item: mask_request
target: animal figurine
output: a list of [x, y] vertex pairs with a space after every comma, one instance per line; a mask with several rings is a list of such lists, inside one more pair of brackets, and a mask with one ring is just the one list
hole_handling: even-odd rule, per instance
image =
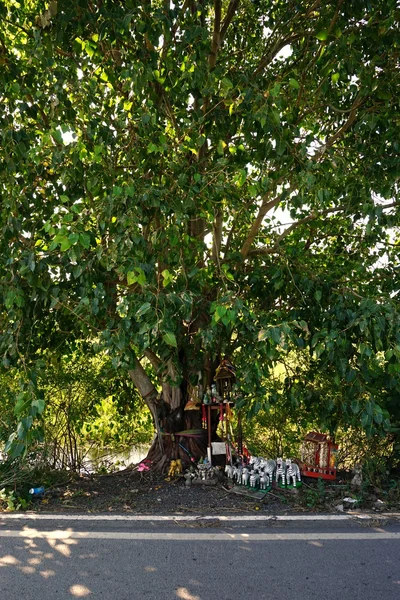
[[264, 473], [268, 475], [271, 482], [273, 480], [274, 472], [275, 474], [276, 465], [276, 461], [272, 459], [267, 459], [264, 463]]
[[260, 476], [259, 484], [260, 486], [260, 490], [265, 490], [269, 487], [270, 479], [268, 474], [264, 472]]
[[353, 468], [354, 475], [351, 481], [351, 488], [356, 491], [361, 489], [362, 485], [362, 465], [358, 463], [354, 465], [354, 470]]
[[260, 468], [261, 461], [263, 460], [261, 457], [253, 456], [250, 457], [249, 465], [252, 469], [256, 470]]
[[240, 466], [236, 466], [232, 468], [234, 469], [233, 479], [236, 483], [240, 485], [241, 483], [242, 473], [242, 469]]
[[244, 467], [242, 471], [242, 475], [241, 482], [242, 485], [247, 485], [249, 482], [250, 476], [249, 469], [246, 467]]
[[282, 458], [278, 456], [276, 463], [276, 483], [278, 484], [280, 478], [282, 481], [282, 485], [285, 486], [286, 484], [286, 464]]
[[301, 478], [299, 466], [295, 463], [292, 463], [291, 459], [286, 459], [286, 476], [287, 484], [291, 485], [290, 484], [291, 480], [292, 480], [293, 487], [297, 487], [296, 486], [297, 481], [301, 481]]
[[259, 486], [258, 485], [260, 480], [260, 475], [256, 472], [254, 470], [250, 472], [249, 483], [251, 488], [255, 488]]
[[169, 477], [179, 475], [182, 473], [182, 464], [180, 459], [176, 459], [178, 460], [171, 460], [169, 469], [168, 474]]
[[226, 474], [228, 478], [233, 479], [235, 474], [234, 467], [231, 465], [227, 464], [225, 467], [225, 474]]

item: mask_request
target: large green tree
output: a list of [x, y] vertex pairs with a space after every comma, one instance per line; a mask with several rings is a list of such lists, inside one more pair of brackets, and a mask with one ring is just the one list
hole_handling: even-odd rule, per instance
[[[65, 339], [91, 337], [112, 354], [115, 368], [132, 378], [150, 408], [158, 426], [165, 403], [176, 409], [185, 405], [191, 386], [211, 384], [219, 360], [227, 354], [234, 362], [251, 412], [275, 402], [277, 393], [285, 393], [294, 413], [300, 402], [325, 418], [330, 427], [337, 420], [360, 423], [370, 434], [398, 418], [400, 345], [397, 274], [399, 263], [398, 225], [399, 129], [399, 31], [396, 1], [221, 0], [73, 1], [6, 0], [0, 6], [1, 196], [0, 328], [3, 368], [24, 368], [27, 385], [19, 399], [19, 413], [34, 416], [43, 412], [34, 374], [45, 367], [43, 347], [59, 352]], [[275, 364], [295, 349], [306, 356], [301, 371], [286, 376], [284, 391], [262, 386]], [[323, 373], [336, 391], [325, 398], [312, 383]], [[31, 435], [30, 419], [18, 439], [21, 447]]]

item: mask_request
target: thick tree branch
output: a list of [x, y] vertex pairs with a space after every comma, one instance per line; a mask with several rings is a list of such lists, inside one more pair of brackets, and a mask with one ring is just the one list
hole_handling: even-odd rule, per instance
[[182, 392], [180, 387], [172, 385], [165, 380], [167, 375], [173, 380], [177, 377], [172, 362], [166, 365], [152, 350], [148, 349], [143, 353], [151, 363], [160, 378], [163, 400], [166, 402], [174, 409], [180, 406], [182, 399]]
[[146, 403], [153, 416], [159, 442], [160, 450], [163, 451], [163, 443], [157, 408], [160, 403], [157, 391], [138, 359], [135, 359], [135, 364], [133, 368], [129, 370], [129, 375]]
[[[278, 236], [275, 242], [272, 246], [266, 247], [266, 246], [254, 249], [249, 251], [248, 256], [249, 257], [272, 254], [275, 253], [280, 242], [285, 238], [293, 231], [302, 225], [306, 223], [328, 215], [339, 212], [345, 212], [346, 207], [333, 207], [333, 208], [318, 212], [319, 213], [313, 212], [309, 215], [293, 223]], [[383, 210], [392, 208], [400, 205], [397, 201], [386, 205], [380, 205]]]
[[217, 210], [213, 226], [213, 233], [212, 256], [212, 260], [216, 263], [219, 259], [222, 240], [222, 234], [223, 222], [221, 210]]
[[220, 43], [222, 44], [228, 28], [236, 12], [240, 2], [240, 0], [231, 0], [227, 10], [227, 12], [221, 26], [220, 35]]
[[281, 196], [279, 195], [273, 198], [272, 197], [272, 191], [263, 197], [263, 200], [258, 213], [250, 229], [246, 239], [240, 251], [244, 260], [248, 255], [251, 247], [256, 237], [261, 226], [263, 220], [267, 213], [279, 203]]
[[[344, 124], [339, 128], [337, 132], [327, 139], [325, 144], [316, 152], [312, 158], [313, 161], [318, 161], [328, 149], [340, 139], [353, 124], [355, 121], [357, 116], [357, 112], [364, 100], [359, 92], [356, 97], [351, 107], [349, 115]], [[251, 227], [246, 240], [241, 250], [242, 258], [246, 258], [261, 226], [263, 220], [268, 211], [279, 203], [280, 199], [279, 196], [269, 201], [271, 194], [268, 194], [264, 199], [257, 216]], [[278, 184], [282, 182], [279, 180]]]
[[314, 156], [314, 160], [319, 159], [325, 151], [331, 147], [337, 140], [341, 138], [346, 131], [352, 126], [356, 119], [357, 115], [357, 111], [363, 101], [359, 93], [357, 95], [351, 107], [348, 118], [335, 134], [328, 138], [325, 143], [322, 147]]
[[214, 24], [213, 35], [211, 45], [211, 51], [209, 57], [209, 64], [210, 70], [214, 69], [216, 64], [219, 49], [220, 45], [220, 36], [221, 18], [222, 0], [214, 0]]
[[148, 359], [156, 371], [157, 371], [161, 368], [162, 362], [161, 360], [152, 350], [148, 349], [144, 351], [144, 354]]

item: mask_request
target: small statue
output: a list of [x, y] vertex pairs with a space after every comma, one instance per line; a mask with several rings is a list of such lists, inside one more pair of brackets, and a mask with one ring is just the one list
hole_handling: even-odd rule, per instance
[[290, 484], [291, 479], [294, 487], [296, 487], [297, 483], [297, 481], [301, 482], [301, 478], [299, 466], [295, 463], [292, 463], [291, 459], [286, 459], [286, 474], [287, 484], [291, 485]]
[[360, 490], [361, 488], [363, 479], [362, 474], [362, 466], [360, 463], [356, 463], [353, 470], [354, 474], [354, 475], [351, 481], [351, 488], [354, 490]]
[[278, 484], [280, 478], [282, 481], [282, 485], [285, 486], [286, 484], [286, 465], [282, 458], [278, 456], [276, 463], [276, 483]]
[[210, 386], [207, 386], [206, 390], [203, 397], [203, 402], [206, 406], [207, 405], [211, 404], [212, 400], [212, 394]]
[[184, 474], [185, 484], [186, 487], [190, 487], [192, 483], [193, 475], [191, 472], [188, 472]]
[[257, 488], [260, 480], [260, 478], [259, 474], [255, 471], [253, 470], [250, 475], [249, 481], [250, 487], [255, 488]]
[[249, 483], [250, 475], [249, 470], [246, 466], [242, 469], [241, 484], [244, 485], [248, 486], [246, 485]]
[[273, 478], [276, 468], [276, 461], [272, 459], [267, 459], [264, 463], [264, 473], [268, 475], [271, 482]]
[[249, 465], [255, 470], [259, 469], [260, 467], [261, 462], [262, 458], [260, 457], [255, 456], [251, 456], [250, 458]]
[[234, 472], [234, 467], [231, 465], [227, 464], [225, 467], [225, 474], [226, 474], [228, 478], [233, 479], [235, 471]]
[[182, 464], [180, 459], [176, 459], [178, 460], [171, 460], [169, 469], [168, 474], [169, 477], [174, 476], [180, 475], [182, 472]]
[[260, 490], [265, 490], [269, 487], [270, 481], [269, 475], [265, 472], [261, 474], [259, 482], [260, 486]]
[[239, 486], [241, 484], [242, 476], [242, 468], [241, 466], [232, 467], [234, 468], [234, 473], [233, 478]]
[[212, 384], [211, 389], [211, 395], [212, 403], [220, 403], [223, 401], [218, 393], [216, 384]]

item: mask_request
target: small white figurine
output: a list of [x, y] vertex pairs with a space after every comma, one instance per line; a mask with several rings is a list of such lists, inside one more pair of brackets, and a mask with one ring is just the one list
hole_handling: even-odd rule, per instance
[[271, 479], [272, 482], [276, 467], [276, 461], [272, 459], [269, 459], [265, 461], [264, 468], [264, 473], [268, 474], [270, 481]]
[[286, 474], [287, 482], [290, 486], [291, 479], [292, 481], [293, 487], [297, 487], [296, 486], [297, 481], [301, 481], [301, 478], [299, 466], [295, 463], [292, 463], [291, 459], [286, 459]]
[[286, 484], [286, 465], [282, 458], [278, 456], [276, 463], [276, 481], [277, 485], [279, 482], [280, 477], [282, 481], [282, 485], [285, 486]]
[[362, 486], [362, 465], [358, 463], [356, 463], [353, 470], [354, 474], [354, 475], [351, 481], [351, 488], [354, 490], [360, 490]]
[[268, 474], [264, 472], [265, 473], [261, 474], [259, 482], [261, 491], [262, 490], [266, 490], [269, 487], [270, 479]]
[[235, 473], [234, 468], [232, 465], [228, 464], [225, 467], [225, 474], [226, 474], [228, 478], [233, 479]]
[[260, 481], [260, 477], [258, 473], [253, 470], [250, 475], [249, 481], [250, 487], [254, 488], [258, 487], [259, 481]]
[[235, 466], [237, 467], [233, 467], [234, 471], [233, 480], [237, 482], [236, 483], [240, 485], [241, 483], [242, 474], [242, 470], [240, 466]]
[[249, 469], [246, 467], [244, 467], [242, 471], [242, 477], [241, 481], [242, 485], [247, 485], [249, 481], [250, 477]]

